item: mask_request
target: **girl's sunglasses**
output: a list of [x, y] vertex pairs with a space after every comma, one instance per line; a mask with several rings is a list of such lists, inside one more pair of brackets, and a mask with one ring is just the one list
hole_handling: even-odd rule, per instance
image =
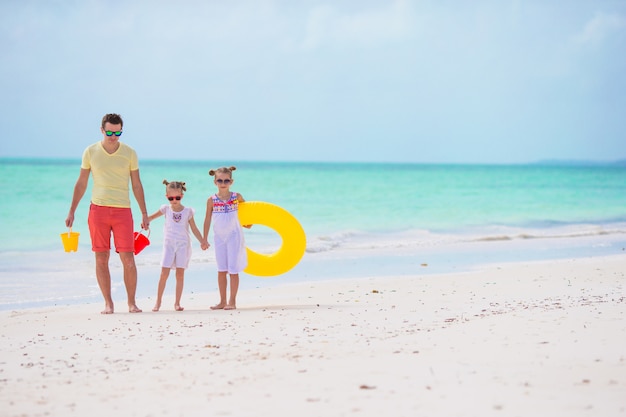
[[118, 137], [122, 135], [123, 132], [121, 131], [107, 131], [109, 130], [105, 131], [106, 136], [110, 136], [114, 135]]
[[232, 182], [231, 179], [218, 179], [215, 181], [219, 184], [226, 184], [226, 185], [231, 183]]
[[177, 201], [181, 200], [182, 196], [177, 196], [173, 197], [171, 196], [167, 196], [167, 199], [170, 201], [177, 200]]

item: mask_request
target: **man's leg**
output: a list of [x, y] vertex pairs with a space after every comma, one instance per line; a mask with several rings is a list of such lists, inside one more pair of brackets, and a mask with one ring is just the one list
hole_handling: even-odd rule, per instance
[[105, 309], [100, 313], [105, 314], [110, 314], [114, 313], [114, 305], [111, 294], [111, 280], [109, 268], [109, 261], [110, 251], [104, 251], [102, 252], [95, 252], [96, 272], [97, 281], [103, 296], [105, 303]]
[[137, 307], [135, 298], [136, 294], [137, 280], [137, 270], [133, 252], [120, 252], [120, 258], [123, 265], [124, 277], [124, 281], [126, 289], [128, 302], [129, 312], [134, 313], [142, 312], [142, 310]]

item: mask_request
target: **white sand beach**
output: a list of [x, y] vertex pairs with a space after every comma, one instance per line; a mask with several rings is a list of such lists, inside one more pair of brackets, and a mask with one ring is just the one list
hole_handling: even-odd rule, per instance
[[241, 291], [236, 311], [212, 311], [208, 307], [217, 300], [216, 294], [184, 294], [185, 312], [172, 311], [173, 299], [166, 298], [160, 313], [150, 312], [154, 300], [141, 300], [142, 314], [129, 314], [118, 300], [115, 315], [100, 315], [101, 304], [1, 311], [0, 399], [2, 416], [418, 416], [626, 416], [626, 256], [614, 256], [485, 266], [465, 273], [403, 277], [382, 277], [300, 283]]

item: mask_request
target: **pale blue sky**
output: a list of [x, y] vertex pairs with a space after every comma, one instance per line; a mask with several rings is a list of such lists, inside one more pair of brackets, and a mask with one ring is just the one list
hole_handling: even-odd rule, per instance
[[135, 148], [142, 159], [164, 159], [511, 163], [551, 159], [617, 160], [626, 158], [626, 0], [450, 1], [446, 0], [358, 1], [184, 1], [6, 0], [0, 2], [0, 123], [4, 130], [0, 146], [0, 157], [42, 157], [79, 158], [85, 146], [100, 139], [99, 122], [105, 112], [121, 113], [125, 121], [123, 140]]

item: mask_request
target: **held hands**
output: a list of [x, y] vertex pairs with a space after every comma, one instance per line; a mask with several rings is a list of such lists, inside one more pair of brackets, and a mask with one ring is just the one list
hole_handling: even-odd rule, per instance
[[210, 244], [205, 240], [204, 239], [201, 243], [201, 249], [203, 250], [207, 250], [210, 246]]

